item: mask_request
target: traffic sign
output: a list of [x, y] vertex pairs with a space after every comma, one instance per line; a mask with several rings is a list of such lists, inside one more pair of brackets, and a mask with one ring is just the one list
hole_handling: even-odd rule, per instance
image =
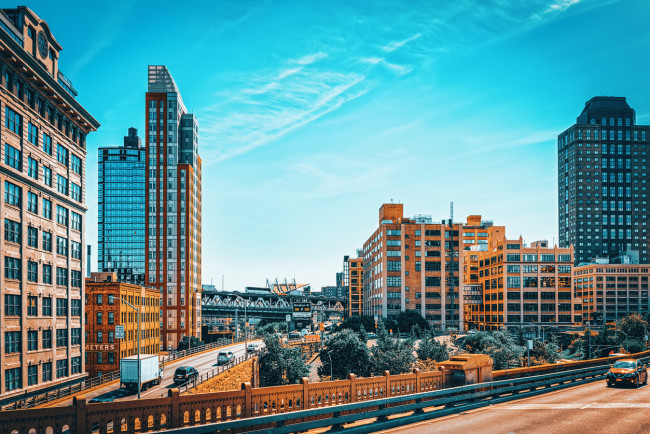
[[124, 327], [123, 325], [116, 325], [115, 328], [115, 338], [120, 339], [121, 339], [125, 338], [125, 334]]
[[291, 314], [287, 314], [286, 317], [286, 321], [289, 322], [291, 321]]

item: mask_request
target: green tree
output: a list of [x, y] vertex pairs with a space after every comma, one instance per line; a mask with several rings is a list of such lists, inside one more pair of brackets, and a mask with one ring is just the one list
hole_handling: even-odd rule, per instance
[[298, 348], [292, 348], [283, 346], [276, 335], [268, 334], [264, 338], [265, 350], [262, 354], [259, 361], [260, 383], [264, 386], [271, 386], [297, 383], [303, 377], [309, 375], [309, 369], [306, 364], [304, 357]]
[[381, 375], [387, 370], [394, 374], [399, 374], [409, 372], [414, 367], [415, 359], [413, 352], [413, 348], [410, 341], [404, 342], [390, 336], [387, 331], [383, 323], [380, 323], [377, 333], [378, 337], [376, 345], [371, 348], [371, 371], [373, 375]]
[[441, 362], [449, 359], [449, 348], [445, 345], [436, 340], [433, 332], [431, 331], [423, 335], [417, 350], [417, 355], [420, 360], [432, 360], [436, 362]]
[[[533, 348], [530, 352], [531, 366], [534, 366], [549, 363], [555, 363], [559, 358], [559, 352], [560, 350], [558, 345], [552, 342], [544, 342], [535, 340], [533, 344]], [[522, 357], [527, 358], [527, 353], [524, 353]]]
[[186, 350], [190, 348], [194, 348], [203, 345], [205, 343], [198, 338], [193, 336], [189, 338], [187, 336], [183, 336], [183, 338], [179, 341], [177, 346], [177, 350], [180, 351]]
[[345, 329], [329, 336], [325, 342], [324, 347], [320, 352], [321, 365], [318, 369], [318, 373], [321, 378], [329, 377], [331, 372], [333, 379], [345, 379], [349, 373], [353, 373], [359, 376], [368, 376], [370, 372], [370, 353], [366, 345], [352, 329]]
[[355, 331], [353, 332], [359, 333], [362, 327], [367, 332], [375, 332], [375, 326], [374, 319], [373, 317], [362, 315], [364, 316], [352, 316], [347, 318], [342, 322], [337, 327], [336, 331], [340, 331], [345, 329], [349, 329]]
[[401, 333], [409, 333], [414, 326], [418, 326], [422, 330], [429, 330], [429, 322], [425, 319], [417, 312], [413, 310], [409, 310], [401, 312], [397, 318], [397, 327]]
[[627, 334], [628, 339], [636, 339], [643, 340], [647, 330], [648, 324], [646, 320], [642, 316], [638, 314], [630, 314], [620, 319], [617, 324], [618, 329]]
[[261, 337], [267, 334], [282, 333], [287, 332], [287, 324], [284, 322], [271, 322], [273, 323], [268, 323], [261, 325], [257, 327], [257, 332]]
[[518, 366], [522, 355], [524, 351], [524, 347], [518, 345], [505, 333], [501, 331], [489, 332], [483, 331], [477, 333], [465, 336], [463, 339], [459, 339], [459, 347], [470, 353], [479, 354], [488, 354], [493, 360], [493, 370], [507, 369], [512, 366]]

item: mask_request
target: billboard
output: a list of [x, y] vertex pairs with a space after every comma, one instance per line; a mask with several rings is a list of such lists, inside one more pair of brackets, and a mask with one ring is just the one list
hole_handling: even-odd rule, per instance
[[311, 319], [311, 304], [309, 300], [305, 299], [298, 299], [293, 301], [292, 306], [292, 315], [294, 319]]

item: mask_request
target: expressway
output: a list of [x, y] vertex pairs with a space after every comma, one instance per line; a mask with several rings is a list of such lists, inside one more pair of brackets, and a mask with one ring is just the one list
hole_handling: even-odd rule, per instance
[[[165, 365], [163, 372], [163, 378], [161, 384], [141, 392], [141, 398], [158, 398], [162, 396], [167, 396], [167, 391], [175, 386], [173, 380], [173, 376], [176, 369], [181, 366], [190, 366], [196, 368], [200, 375], [217, 367], [217, 354], [221, 351], [232, 351], [236, 358], [245, 355], [245, 343], [239, 343], [202, 353], [180, 360], [171, 362]], [[130, 392], [125, 389], [120, 389], [120, 382], [114, 382], [99, 388], [91, 390], [85, 394], [88, 401], [94, 398], [107, 398], [116, 401], [125, 401], [137, 399], [137, 393]], [[56, 406], [64, 406], [72, 404], [72, 398], [56, 403]], [[255, 343], [261, 346], [262, 340], [252, 340], [248, 343]]]
[[425, 433], [429, 432], [472, 433], [625, 433], [637, 433], [650, 432], [650, 419], [647, 415], [650, 408], [650, 386], [646, 385], [636, 389], [627, 387], [615, 388], [607, 388], [604, 380], [590, 383], [532, 397], [468, 411], [383, 431], [385, 433]]

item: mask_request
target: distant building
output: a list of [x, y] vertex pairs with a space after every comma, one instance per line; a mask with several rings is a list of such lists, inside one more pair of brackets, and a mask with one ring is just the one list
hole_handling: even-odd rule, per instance
[[573, 273], [574, 279], [574, 290], [578, 301], [582, 306], [582, 320], [584, 324], [599, 325], [608, 322], [615, 321], [629, 314], [638, 313], [645, 317], [650, 311], [650, 299], [648, 295], [648, 282], [650, 275], [650, 269], [647, 264], [605, 263], [600, 262], [576, 266]]
[[[125, 300], [140, 309], [141, 317], [140, 329], [142, 333], [140, 344], [142, 354], [160, 354], [160, 292], [155, 289], [118, 281], [117, 273], [92, 273], [91, 278], [86, 280], [86, 290], [85, 317], [87, 339], [85, 347], [86, 370], [91, 377], [119, 370], [119, 362], [121, 358], [137, 354], [138, 343], [137, 338], [138, 323], [135, 310], [121, 300]], [[125, 331], [125, 339], [116, 339], [114, 330], [118, 325], [123, 326]]]
[[573, 257], [573, 248], [565, 248], [549, 247], [547, 241], [537, 241], [526, 247], [521, 238], [517, 240], [499, 239], [493, 249], [478, 252], [479, 271], [479, 281], [483, 289], [483, 303], [479, 307], [478, 313], [474, 311], [468, 320], [470, 328], [477, 328], [481, 330], [499, 330], [511, 327], [529, 326], [572, 325], [581, 323], [582, 319], [581, 305], [574, 302], [572, 279]]
[[[345, 288], [341, 286], [325, 286], [321, 288], [321, 296], [328, 298], [347, 298], [347, 292]], [[319, 294], [313, 294], [317, 296]]]
[[363, 257], [351, 258], [345, 255], [344, 260], [345, 279], [347, 291], [349, 316], [354, 316], [363, 315]]
[[650, 215], [647, 204], [649, 173], [646, 155], [650, 140], [650, 125], [636, 125], [635, 112], [622, 97], [609, 97], [599, 96], [589, 100], [574, 124], [558, 136], [558, 175], [559, 243], [560, 247], [574, 246], [576, 264], [587, 263], [596, 257], [612, 258], [620, 256], [621, 252], [634, 250], [639, 252], [639, 263], [648, 264], [648, 230], [647, 223]]
[[145, 233], [146, 153], [135, 128], [129, 128], [128, 135], [124, 137], [124, 146], [105, 147], [99, 148], [99, 166], [98, 177], [99, 181], [98, 198], [99, 202], [98, 219], [98, 271], [103, 272], [116, 272], [120, 281], [141, 285], [145, 285]]

